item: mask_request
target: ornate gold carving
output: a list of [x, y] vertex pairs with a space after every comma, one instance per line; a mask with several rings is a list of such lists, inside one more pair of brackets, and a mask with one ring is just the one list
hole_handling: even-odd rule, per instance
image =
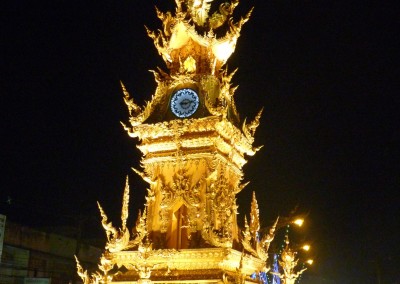
[[277, 223], [279, 219], [278, 217], [276, 221], [272, 227], [270, 228], [268, 233], [261, 238], [259, 234], [260, 225], [259, 218], [259, 211], [255, 193], [254, 191], [251, 205], [250, 220], [250, 226], [245, 215], [245, 229], [242, 233], [243, 235], [242, 244], [246, 251], [250, 252], [253, 255], [265, 261], [268, 259], [268, 252], [269, 246], [273, 239]]
[[156, 33], [156, 32], [150, 30], [145, 26], [147, 34], [153, 41], [153, 42], [159, 53], [163, 58], [165, 62], [169, 62], [170, 64], [172, 61], [172, 59], [170, 55], [170, 50], [167, 46], [167, 40], [163, 35], [160, 31], [160, 33]]
[[236, 69], [232, 72], [229, 75], [227, 68], [225, 70], [221, 72], [222, 79], [221, 80], [221, 91], [220, 93], [221, 95], [219, 99], [221, 101], [228, 107], [230, 107], [234, 117], [236, 117], [239, 121], [239, 115], [236, 109], [236, 106], [233, 99], [234, 94], [238, 86], [233, 87], [231, 83], [232, 78], [237, 71], [239, 69]]
[[151, 274], [152, 270], [158, 266], [158, 264], [150, 264], [148, 263], [148, 259], [150, 256], [152, 251], [152, 247], [151, 243], [147, 242], [143, 243], [141, 242], [138, 249], [139, 255], [138, 253], [136, 263], [134, 263], [130, 264], [127, 268], [136, 270], [138, 272], [139, 276], [139, 281], [142, 282], [149, 283], [146, 281], [149, 281]]
[[107, 238], [107, 242], [106, 247], [110, 252], [114, 252], [122, 250], [126, 248], [129, 242], [130, 235], [129, 231], [126, 227], [126, 222], [128, 215], [129, 193], [129, 187], [128, 178], [127, 176], [126, 183], [124, 192], [122, 210], [121, 214], [122, 228], [118, 229], [114, 228], [111, 222], [108, 222], [108, 218], [98, 201], [98, 205], [102, 219], [102, 225], [106, 232]]
[[192, 56], [188, 56], [184, 62], [183, 65], [183, 69], [185, 73], [194, 73], [196, 70], [196, 61]]
[[[212, 74], [216, 67], [218, 69], [223, 65], [233, 52], [235, 48], [237, 39], [240, 35], [240, 31], [243, 25], [250, 17], [251, 11], [245, 17], [234, 23], [232, 15], [235, 8], [238, 4], [237, 0], [230, 3], [224, 3], [220, 5], [218, 11], [214, 12], [210, 17], [209, 13], [213, 0], [176, 0], [177, 7], [175, 15], [170, 12], [163, 13], [157, 9], [157, 16], [162, 21], [163, 29], [156, 32], [151, 31], [146, 28], [149, 37], [152, 38], [155, 46], [167, 65], [174, 73], [179, 70], [175, 67], [179, 60], [179, 55], [189, 46], [188, 42], [193, 41], [199, 47], [196, 55], [209, 62], [209, 70]], [[226, 21], [228, 24], [228, 30], [224, 36], [220, 38], [216, 37], [214, 30], [222, 26]], [[198, 34], [196, 30], [196, 25], [206, 29], [206, 33], [203, 35]]]
[[282, 281], [282, 283], [287, 284], [294, 284], [296, 280], [307, 268], [304, 268], [296, 272], [295, 269], [297, 265], [298, 261], [298, 259], [296, 259], [296, 252], [292, 250], [289, 246], [289, 239], [287, 235], [286, 236], [286, 241], [285, 239], [286, 244], [285, 249], [282, 251], [281, 258], [279, 261], [279, 264], [283, 271], [283, 273], [273, 272], [269, 272], [280, 277]]
[[132, 167], [131, 169], [137, 174], [145, 181], [151, 185], [155, 185], [156, 183], [156, 181], [154, 181], [148, 176], [144, 173]]
[[255, 192], [253, 191], [252, 201], [251, 203], [250, 222], [249, 228], [252, 236], [254, 240], [257, 240], [258, 238], [259, 231], [260, 227], [259, 214], [258, 204], [256, 198]]
[[98, 205], [102, 219], [102, 225], [106, 232], [107, 238], [107, 242], [106, 249], [113, 251], [118, 251], [119, 246], [125, 246], [129, 240], [129, 231], [125, 236], [125, 232], [121, 232], [115, 228], [113, 227], [112, 222], [108, 222], [108, 218], [106, 215], [99, 202], [98, 201]]
[[77, 273], [82, 280], [83, 284], [94, 284], [107, 283], [112, 280], [112, 277], [107, 275], [108, 270], [105, 270], [103, 264], [99, 265], [99, 268], [102, 270], [103, 274], [99, 272], [96, 272], [89, 275], [88, 271], [83, 269], [77, 257], [78, 256], [75, 256], [75, 260], [77, 265]]
[[140, 244], [143, 240], [145, 238], [148, 236], [147, 219], [147, 208], [145, 207], [143, 211], [143, 214], [139, 211], [137, 219], [135, 228], [134, 229], [135, 238], [129, 242], [129, 246], [128, 248], [134, 247]]
[[134, 252], [118, 253], [114, 255], [113, 263], [120, 267], [124, 266], [126, 269], [136, 271], [139, 277], [138, 282], [145, 283], [151, 283], [150, 276], [154, 270], [163, 269], [169, 271], [169, 264], [168, 259], [174, 256], [176, 252], [175, 250], [153, 250], [152, 245], [147, 239], [146, 241], [139, 244], [138, 250]]
[[239, 193], [240, 192], [245, 188], [243, 187], [245, 187], [251, 182], [247, 182], [243, 184], [240, 184], [238, 185], [236, 191], [235, 189], [235, 194]]
[[214, 0], [188, 0], [187, 2], [188, 10], [194, 22], [200, 26], [204, 26], [206, 23], [208, 18], [208, 14], [211, 7], [211, 2]]
[[169, 80], [172, 78], [168, 75], [170, 74], [165, 73], [161, 68], [157, 67], [157, 71], [153, 70], [148, 70], [154, 75], [155, 81], [159, 84], [167, 80]]
[[[176, 128], [178, 127], [181, 144], [185, 143], [185, 141], [191, 142], [186, 146], [195, 147], [201, 147], [203, 141], [211, 141], [206, 144], [213, 144], [222, 150], [225, 148], [224, 153], [231, 153], [240, 167], [244, 164], [243, 154], [253, 155], [254, 153], [250, 143], [240, 131], [226, 119], [211, 116], [199, 119], [194, 119], [176, 120], [151, 124], [145, 124], [139, 125], [133, 128], [127, 128], [131, 136], [137, 136], [144, 141], [138, 146], [145, 155], [150, 152], [163, 151], [168, 150], [168, 144], [172, 151], [175, 144], [171, 144], [171, 138], [175, 137], [176, 133]], [[237, 151], [238, 154], [232, 153]]]
[[245, 215], [244, 223], [245, 222], [244, 227], [245, 225], [245, 230], [246, 231], [242, 232], [243, 236], [242, 243], [243, 247], [249, 252], [256, 256], [257, 256], [257, 254], [253, 248], [251, 243], [252, 239], [252, 238], [249, 225], [248, 224], [247, 218]]
[[258, 113], [255, 118], [251, 123], [247, 124], [246, 123], [246, 117], [245, 120], [244, 120], [242, 128], [243, 132], [248, 140], [249, 140], [251, 144], [254, 142], [254, 135], [256, 130], [259, 125], [261, 116], [263, 111], [263, 107]]
[[125, 187], [123, 195], [123, 201], [121, 213], [121, 221], [122, 227], [121, 231], [123, 231], [127, 230], [126, 223], [127, 223], [127, 219], [129, 215], [128, 209], [129, 207], [129, 179], [127, 175], [126, 180]]
[[111, 252], [116, 252], [134, 247], [147, 235], [146, 222], [146, 209], [141, 217], [139, 212], [139, 224], [138, 222], [136, 229], [137, 232], [135, 238], [131, 241], [129, 231], [127, 228], [126, 223], [128, 216], [129, 194], [129, 181], [127, 176], [126, 183], [124, 192], [122, 209], [121, 216], [122, 226], [120, 229], [116, 229], [112, 224], [112, 222], [108, 222], [108, 218], [98, 201], [98, 205], [102, 219], [102, 225], [106, 232], [107, 240], [106, 249]]
[[202, 182], [202, 178], [197, 183], [193, 183], [191, 176], [185, 169], [182, 168], [177, 170], [172, 178], [172, 182], [168, 184], [161, 184], [161, 196], [160, 211], [162, 232], [166, 232], [170, 219], [170, 211], [172, 207], [182, 202], [188, 209], [187, 221], [190, 231], [196, 231], [196, 219], [200, 216], [199, 209], [201, 203], [200, 196], [200, 187]]
[[[112, 263], [120, 267], [131, 268], [130, 265], [137, 265], [137, 263], [145, 259], [148, 265], [159, 265], [154, 268], [152, 273], [157, 273], [157, 268], [158, 270], [169, 268], [170, 272], [179, 271], [183, 273], [186, 271], [191, 271], [194, 273], [202, 269], [208, 270], [215, 269], [223, 269], [230, 272], [235, 272], [239, 265], [242, 253], [231, 249], [215, 248], [199, 248], [197, 249], [192, 249], [178, 250], [170, 249], [148, 250], [145, 256], [140, 250], [132, 251], [124, 251], [116, 253], [113, 256]], [[260, 271], [264, 265], [262, 261], [250, 256], [243, 257], [242, 271], [247, 275], [249, 275], [255, 271]], [[163, 271], [168, 272], [168, 269]]]
[[129, 115], [134, 116], [138, 115], [141, 111], [141, 108], [137, 105], [135, 104], [133, 99], [130, 95], [122, 81], [120, 81], [121, 87], [124, 95], [124, 99], [125, 103], [127, 106], [129, 111]]
[[234, 189], [238, 181], [238, 177], [226, 177], [229, 173], [226, 166], [222, 165], [216, 165], [214, 170], [207, 178], [207, 191], [206, 196], [209, 203], [209, 210], [205, 216], [205, 220], [203, 224], [202, 235], [205, 240], [212, 245], [218, 247], [232, 247], [234, 227], [234, 216], [236, 216], [237, 210], [235, 195], [235, 191]]
[[244, 284], [246, 279], [246, 272], [245, 274], [243, 270], [244, 253], [242, 253], [238, 268], [236, 270], [236, 279], [235, 283], [238, 284]]
[[[121, 124], [131, 137], [138, 137], [141, 142], [138, 147], [143, 154], [141, 170], [131, 169], [149, 184], [143, 214], [139, 211], [137, 222], [130, 232], [127, 227], [129, 192], [128, 178], [125, 186], [121, 217], [121, 228], [115, 228], [108, 219], [102, 207], [98, 204], [107, 238], [106, 249], [100, 260], [99, 272], [89, 275], [77, 262], [78, 272], [85, 284], [116, 283], [122, 282], [149, 283], [176, 282], [193, 280], [193, 275], [207, 279], [220, 279], [224, 283], [245, 283], [258, 281], [250, 278], [252, 274], [267, 270], [265, 266], [269, 246], [274, 237], [276, 223], [260, 241], [259, 233], [260, 225], [258, 204], [254, 192], [252, 202], [249, 222], [245, 218], [245, 227], [241, 235], [236, 220], [237, 211], [236, 196], [248, 183], [242, 183], [243, 173], [242, 168], [246, 161], [245, 155], [254, 155], [259, 148], [253, 148], [254, 134], [260, 122], [261, 110], [252, 122], [241, 125], [233, 96], [237, 88], [230, 83], [236, 70], [230, 73], [223, 66], [234, 51], [243, 25], [249, 18], [252, 10], [237, 22], [233, 21], [233, 11], [240, 1], [234, 0], [211, 9], [214, 0], [175, 0], [177, 8], [174, 13], [155, 10], [162, 23], [162, 29], [156, 31], [146, 30], [166, 64], [168, 73], [160, 69], [152, 70], [157, 87], [153, 97], [142, 107], [138, 107], [121, 81], [121, 86], [129, 113], [129, 125]], [[200, 100], [199, 110], [193, 118], [175, 119], [168, 110], [169, 98], [178, 88], [193, 88], [198, 92]], [[238, 246], [244, 251], [237, 251]], [[188, 240], [182, 241], [185, 236]]]
[[88, 284], [93, 283], [98, 284], [100, 279], [98, 279], [97, 274], [92, 275], [92, 277], [89, 276], [88, 271], [83, 269], [77, 257], [75, 255], [75, 259], [77, 264], [77, 272], [81, 279], [82, 279], [83, 283], [84, 284]]
[[239, 2], [240, 1], [236, 0], [229, 3], [225, 2], [225, 3], [220, 4], [218, 11], [214, 12], [210, 19], [209, 20], [210, 28], [215, 29], [223, 25], [228, 18], [232, 15], [235, 8], [238, 4]]
[[100, 259], [100, 264], [98, 265], [99, 269], [103, 275], [103, 279], [106, 280], [108, 280], [104, 282], [111, 281], [112, 277], [113, 276], [109, 275], [109, 272], [113, 267], [112, 261], [109, 259], [110, 257], [108, 254], [108, 252], [104, 252], [106, 253], [103, 253]]
[[266, 254], [269, 248], [271, 242], [273, 241], [275, 234], [276, 227], [278, 223], [279, 219], [279, 217], [278, 217], [275, 222], [273, 226], [271, 227], [270, 228], [267, 234], [262, 237], [260, 243], [261, 243], [262, 251]]

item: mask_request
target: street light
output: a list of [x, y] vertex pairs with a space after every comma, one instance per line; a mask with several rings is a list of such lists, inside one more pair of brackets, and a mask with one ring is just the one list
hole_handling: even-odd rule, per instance
[[300, 218], [296, 219], [292, 222], [292, 223], [300, 227], [303, 225], [304, 221], [304, 219]]
[[277, 228], [275, 229], [279, 229], [286, 226], [290, 226], [292, 224], [297, 226], [300, 227], [304, 224], [304, 218], [300, 216], [289, 217], [285, 217], [279, 216], [278, 219]]

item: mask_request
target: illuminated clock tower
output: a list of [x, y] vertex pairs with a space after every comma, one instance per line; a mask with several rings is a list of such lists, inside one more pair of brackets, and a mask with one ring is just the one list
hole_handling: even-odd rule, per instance
[[172, 12], [155, 11], [162, 24], [162, 28], [156, 32], [146, 30], [166, 64], [167, 70], [153, 71], [157, 87], [150, 101], [143, 107], [137, 106], [121, 82], [130, 117], [129, 124], [123, 125], [130, 136], [140, 140], [138, 147], [142, 153], [141, 169], [133, 170], [148, 183], [148, 191], [143, 212], [139, 216], [134, 229], [130, 231], [126, 225], [128, 216], [129, 186], [127, 181], [123, 199], [121, 228], [114, 228], [99, 203], [102, 220], [107, 236], [107, 244], [99, 266], [99, 272], [90, 275], [78, 264], [78, 272], [85, 283], [259, 283], [258, 274], [265, 271], [268, 247], [274, 236], [274, 227], [263, 237], [259, 236], [258, 206], [254, 193], [249, 221], [245, 220], [245, 229], [240, 229], [237, 224], [237, 214], [236, 195], [244, 188], [242, 167], [246, 162], [246, 156], [253, 156], [259, 148], [253, 147], [254, 136], [261, 114], [261, 110], [252, 122], [240, 121], [234, 100], [235, 87], [230, 83], [234, 72], [229, 73], [225, 65], [234, 50], [243, 24], [249, 19], [251, 11], [238, 21], [234, 21], [232, 14], [239, 1], [237, 0], [214, 7], [213, 0], [176, 0], [176, 10]]

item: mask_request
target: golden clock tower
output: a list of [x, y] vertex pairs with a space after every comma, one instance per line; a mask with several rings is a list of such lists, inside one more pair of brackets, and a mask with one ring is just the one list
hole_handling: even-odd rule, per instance
[[237, 22], [233, 20], [232, 14], [239, 1], [235, 0], [211, 8], [213, 0], [176, 0], [176, 10], [172, 12], [155, 11], [162, 22], [162, 28], [156, 32], [146, 30], [169, 69], [153, 71], [157, 85], [154, 95], [144, 107], [137, 106], [121, 82], [124, 98], [130, 113], [129, 125], [123, 125], [130, 136], [140, 140], [138, 147], [143, 154], [142, 169], [133, 170], [148, 183], [148, 192], [143, 213], [139, 215], [135, 228], [129, 230], [126, 225], [128, 216], [129, 188], [128, 180], [125, 189], [122, 210], [122, 228], [114, 228], [99, 203], [102, 220], [107, 236], [107, 244], [99, 266], [99, 271], [91, 275], [84, 271], [78, 261], [78, 273], [86, 283], [258, 283], [258, 274], [266, 269], [267, 251], [274, 234], [274, 226], [265, 237], [259, 236], [258, 204], [253, 193], [249, 223], [245, 219], [245, 227], [242, 231], [237, 224], [236, 194], [244, 188], [242, 167], [246, 162], [246, 155], [254, 155], [258, 148], [253, 148], [254, 134], [259, 122], [261, 110], [252, 122], [241, 122], [235, 106], [234, 95], [236, 88], [231, 85], [232, 75], [224, 66], [234, 50], [243, 24], [249, 19], [251, 11]]

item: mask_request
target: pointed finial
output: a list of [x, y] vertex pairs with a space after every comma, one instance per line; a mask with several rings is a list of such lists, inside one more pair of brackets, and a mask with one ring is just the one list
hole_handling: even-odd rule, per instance
[[131, 116], [135, 116], [141, 112], [141, 108], [137, 105], [134, 102], [133, 98], [130, 97], [130, 95], [122, 81], [120, 80], [121, 87], [124, 95], [124, 100], [126, 105], [127, 105], [129, 113]]
[[123, 200], [121, 216], [122, 226], [122, 231], [124, 231], [126, 230], [126, 226], [127, 220], [129, 213], [128, 206], [129, 208], [129, 178], [127, 174], [126, 178], [125, 189], [124, 188]]
[[257, 238], [258, 232], [260, 228], [259, 215], [258, 203], [257, 202], [255, 192], [253, 191], [252, 201], [251, 203], [250, 222], [250, 232], [252, 233], [252, 237], [255, 238]]
[[145, 181], [151, 185], [153, 185], [157, 183], [154, 181], [148, 176], [144, 173], [132, 167], [131, 169], [137, 174]]

